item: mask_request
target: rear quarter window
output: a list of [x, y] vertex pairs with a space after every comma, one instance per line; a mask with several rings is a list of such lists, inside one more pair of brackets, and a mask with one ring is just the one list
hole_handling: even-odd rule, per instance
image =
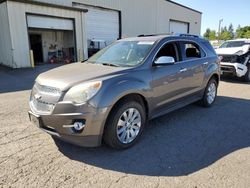
[[207, 50], [208, 48], [209, 52], [215, 55], [216, 55], [216, 53], [214, 49], [211, 44], [207, 41], [203, 41], [205, 42], [202, 42], [202, 46], [203, 44], [206, 48]]

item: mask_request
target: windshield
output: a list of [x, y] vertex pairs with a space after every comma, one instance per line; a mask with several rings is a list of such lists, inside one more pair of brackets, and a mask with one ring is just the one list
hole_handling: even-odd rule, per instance
[[98, 52], [98, 53], [92, 56], [88, 61], [88, 62], [92, 63], [108, 65], [119, 66], [135, 66], [139, 64], [145, 59], [152, 47], [154, 43], [154, 41], [120, 41], [114, 43]]
[[230, 48], [237, 47], [241, 47], [247, 44], [245, 41], [228, 41], [230, 42], [226, 42], [221, 45], [220, 48]]

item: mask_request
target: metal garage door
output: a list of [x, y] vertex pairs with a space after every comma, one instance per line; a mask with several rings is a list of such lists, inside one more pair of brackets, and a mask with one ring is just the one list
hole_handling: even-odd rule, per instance
[[174, 34], [178, 33], [182, 33], [185, 34], [189, 33], [189, 23], [178, 21], [176, 21], [170, 20], [170, 33], [174, 33]]
[[119, 15], [117, 11], [103, 9], [91, 8], [88, 7], [89, 12], [86, 15], [86, 22], [87, 38], [88, 40], [97, 39], [103, 40], [107, 42], [108, 44], [118, 39], [119, 37]]
[[[77, 3], [73, 4], [76, 7], [87, 9], [89, 10], [86, 14], [86, 31], [87, 35], [88, 45], [90, 45], [90, 40], [96, 40], [105, 41], [108, 45], [119, 38], [119, 26], [120, 28], [119, 19], [119, 12], [115, 10], [113, 10], [101, 8], [91, 6], [87, 6], [82, 4]], [[104, 47], [102, 43], [100, 47]]]
[[39, 28], [46, 29], [63, 30], [73, 30], [74, 28], [73, 20], [69, 19], [56, 18], [52, 17], [43, 16], [33, 15], [28, 15], [27, 18], [28, 27], [31, 28]]

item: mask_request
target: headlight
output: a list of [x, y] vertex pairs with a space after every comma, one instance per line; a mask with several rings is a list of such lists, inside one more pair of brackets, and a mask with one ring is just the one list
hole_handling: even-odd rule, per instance
[[96, 81], [98, 82], [92, 82], [80, 84], [73, 87], [67, 92], [64, 98], [64, 101], [68, 101], [80, 104], [85, 102], [93, 97], [98, 92], [101, 87], [102, 83], [101, 81]]
[[241, 50], [235, 53], [235, 54], [239, 56], [243, 55], [244, 54], [243, 50]]

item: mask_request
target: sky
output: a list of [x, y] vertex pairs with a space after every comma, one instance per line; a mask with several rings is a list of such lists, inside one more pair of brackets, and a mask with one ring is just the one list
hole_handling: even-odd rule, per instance
[[232, 0], [172, 0], [174, 1], [181, 4], [202, 12], [202, 19], [201, 34], [203, 35], [207, 27], [208, 28], [218, 31], [219, 25], [219, 20], [223, 18], [222, 27], [227, 26], [227, 28], [231, 22], [235, 28], [233, 29], [237, 29], [238, 25], [245, 26], [250, 26], [250, 0], [236, 0], [238, 1]]

